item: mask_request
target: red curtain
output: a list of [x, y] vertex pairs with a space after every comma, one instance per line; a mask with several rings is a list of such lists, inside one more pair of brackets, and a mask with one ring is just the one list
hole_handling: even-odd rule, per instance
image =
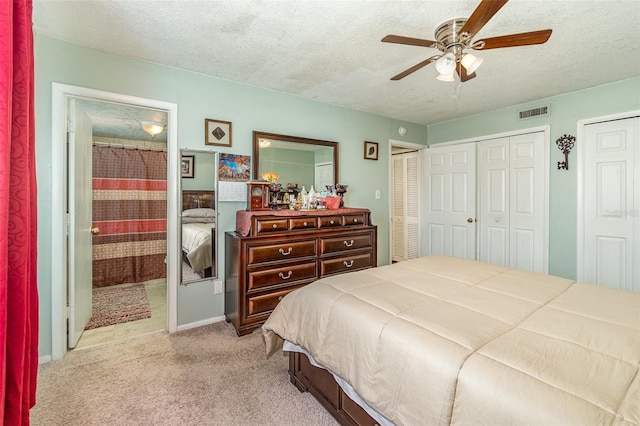
[[29, 409], [34, 405], [38, 362], [38, 310], [36, 269], [36, 191], [34, 125], [34, 73], [32, 19], [32, 0], [1, 0], [0, 5], [0, 398], [0, 417], [5, 425], [29, 425]]

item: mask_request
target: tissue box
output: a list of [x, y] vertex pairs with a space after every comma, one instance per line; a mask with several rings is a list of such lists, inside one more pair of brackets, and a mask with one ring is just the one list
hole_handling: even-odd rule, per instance
[[327, 207], [329, 209], [334, 210], [339, 208], [341, 200], [341, 197], [337, 196], [333, 197], [332, 196], [328, 197], [324, 197], [320, 198], [324, 203]]

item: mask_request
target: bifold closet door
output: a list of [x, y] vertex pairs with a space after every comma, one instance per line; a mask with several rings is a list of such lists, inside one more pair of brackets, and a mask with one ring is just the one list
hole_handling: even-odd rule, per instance
[[476, 143], [466, 143], [439, 147], [435, 146], [424, 150], [426, 171], [424, 175], [425, 197], [425, 225], [422, 254], [447, 255], [470, 259], [476, 259]]
[[537, 132], [520, 135], [483, 141], [478, 143], [479, 217], [479, 260], [490, 263], [530, 271], [545, 272], [544, 251], [545, 185], [544, 169], [544, 132]]
[[582, 276], [578, 275], [582, 281], [623, 289], [640, 291], [640, 208], [640, 118], [632, 118], [586, 125], [584, 147], [584, 231], [584, 252]]

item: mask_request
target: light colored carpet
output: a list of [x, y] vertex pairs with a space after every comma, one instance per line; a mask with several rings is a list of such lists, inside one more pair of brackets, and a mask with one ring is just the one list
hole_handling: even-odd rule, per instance
[[266, 360], [261, 331], [237, 338], [230, 323], [220, 322], [214, 324], [170, 335], [164, 332], [133, 338], [123, 342], [72, 351], [62, 360], [41, 365], [38, 377], [37, 404], [31, 411], [31, 425], [224, 425], [338, 425], [332, 416], [308, 393], [301, 393], [291, 384], [287, 373], [288, 359], [279, 353]]
[[191, 281], [200, 280], [203, 278], [195, 272], [193, 270], [188, 263], [183, 260], [182, 263], [182, 281], [185, 282]]

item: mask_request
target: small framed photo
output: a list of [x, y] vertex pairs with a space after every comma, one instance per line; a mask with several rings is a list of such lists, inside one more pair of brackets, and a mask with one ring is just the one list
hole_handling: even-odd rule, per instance
[[232, 145], [232, 122], [210, 119], [205, 119], [205, 145], [209, 145], [231, 147]]
[[194, 178], [195, 156], [188, 156], [186, 155], [181, 157], [181, 178]]
[[378, 143], [374, 142], [366, 141], [364, 143], [364, 159], [374, 160], [378, 160]]

